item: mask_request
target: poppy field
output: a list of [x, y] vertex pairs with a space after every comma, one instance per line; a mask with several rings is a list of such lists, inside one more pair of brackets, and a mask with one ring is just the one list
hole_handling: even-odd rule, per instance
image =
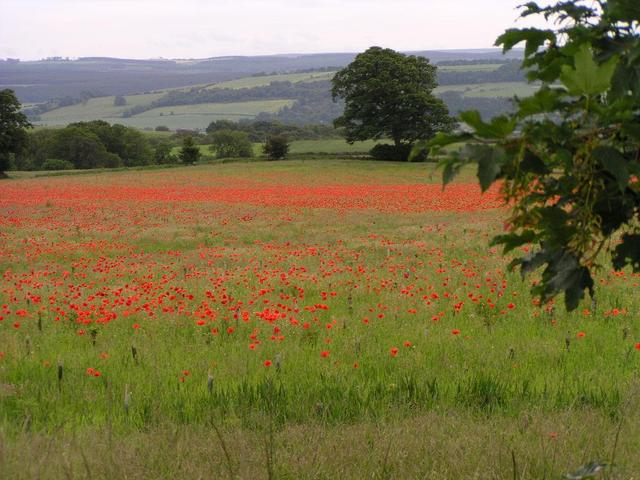
[[640, 365], [639, 276], [627, 271], [599, 271], [596, 301], [586, 300], [576, 312], [565, 313], [561, 299], [543, 306], [528, 293], [536, 275], [522, 279], [489, 239], [501, 231], [508, 214], [496, 189], [482, 195], [470, 170], [444, 191], [432, 166], [336, 160], [235, 164], [6, 180], [0, 184], [0, 467], [13, 478], [500, 478], [556, 478], [591, 461], [613, 462], [609, 478], [630, 478], [639, 470], [638, 375]]

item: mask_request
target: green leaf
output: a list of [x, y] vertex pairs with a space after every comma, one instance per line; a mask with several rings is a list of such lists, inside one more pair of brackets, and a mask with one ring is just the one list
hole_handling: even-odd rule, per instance
[[503, 253], [505, 254], [513, 250], [518, 247], [531, 243], [535, 240], [536, 236], [535, 232], [531, 230], [526, 230], [519, 234], [514, 233], [510, 234], [499, 235], [493, 238], [490, 245], [504, 245]]
[[512, 269], [519, 264], [521, 268], [521, 274], [523, 277], [528, 274], [536, 270], [548, 261], [549, 256], [545, 249], [536, 252], [532, 252], [525, 256], [521, 258], [516, 260], [510, 265], [510, 269]]
[[419, 145], [424, 143], [429, 147], [444, 147], [459, 142], [463, 142], [472, 138], [470, 134], [466, 133], [458, 134], [451, 134], [439, 132], [435, 137], [427, 142], [420, 142]]
[[633, 138], [632, 139], [637, 142], [640, 142], [640, 124], [636, 123], [626, 122], [622, 126], [621, 131], [626, 135]]
[[541, 158], [529, 150], [527, 149], [522, 160], [520, 164], [520, 169], [525, 172], [530, 173], [541, 175], [547, 174], [550, 172], [549, 169]]
[[599, 65], [595, 62], [590, 46], [586, 44], [582, 44], [574, 56], [574, 68], [567, 65], [562, 66], [560, 79], [571, 95], [596, 95], [604, 92], [609, 89], [614, 72], [618, 61], [618, 57], [614, 56], [604, 63]]
[[640, 3], [636, 0], [609, 0], [608, 5], [607, 12], [610, 17], [616, 21], [630, 23], [637, 22], [640, 17]]
[[631, 265], [633, 269], [634, 273], [640, 272], [640, 234], [626, 234], [622, 236], [621, 242], [615, 249], [613, 253], [612, 263], [616, 270], [622, 270], [627, 265]]
[[518, 116], [522, 118], [543, 113], [554, 111], [559, 108], [561, 96], [566, 94], [565, 92], [559, 89], [552, 89], [545, 85], [532, 96], [520, 99], [518, 99]]
[[533, 28], [528, 28], [524, 29], [507, 29], [495, 42], [495, 46], [502, 46], [504, 53], [511, 49], [516, 45], [524, 41], [525, 43], [525, 57], [529, 57], [538, 51], [545, 41], [551, 41], [555, 40], [555, 33], [551, 30], [544, 30]]
[[572, 253], [563, 249], [562, 247], [551, 250], [547, 250], [547, 246], [543, 246], [544, 255], [543, 262], [547, 263], [547, 268], [543, 271], [541, 285], [535, 289], [542, 297], [545, 302], [559, 293], [564, 292], [565, 296], [565, 306], [568, 311], [575, 310], [584, 296], [585, 290], [588, 290], [592, 296], [594, 283], [589, 271], [587, 268], [581, 265], [577, 257]]
[[605, 170], [612, 174], [616, 179], [621, 192], [624, 192], [628, 184], [630, 176], [627, 166], [627, 161], [615, 148], [611, 147], [602, 146], [595, 149], [592, 154], [598, 160]]
[[494, 147], [486, 145], [468, 145], [469, 157], [478, 163], [478, 170], [477, 174], [482, 191], [486, 191], [501, 173], [502, 166], [505, 162], [506, 158], [506, 153], [502, 147]]
[[442, 180], [443, 184], [443, 188], [453, 180], [458, 174], [461, 168], [464, 163], [458, 157], [454, 156], [449, 158], [444, 159], [438, 163], [438, 168], [443, 168], [443, 176]]
[[412, 149], [407, 160], [411, 162], [423, 156], [429, 147], [428, 142], [422, 141], [415, 144]]
[[493, 139], [504, 138], [511, 134], [515, 130], [516, 124], [516, 119], [503, 115], [495, 117], [488, 123], [483, 122], [480, 113], [477, 111], [473, 110], [460, 113], [460, 118], [475, 130], [475, 134], [479, 137], [489, 139]]

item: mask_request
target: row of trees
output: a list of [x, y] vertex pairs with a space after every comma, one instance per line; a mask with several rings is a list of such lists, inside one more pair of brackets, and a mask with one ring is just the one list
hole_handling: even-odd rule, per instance
[[153, 149], [147, 137], [136, 129], [119, 125], [112, 125], [103, 121], [73, 123], [62, 129], [44, 129], [30, 133], [19, 151], [15, 152], [13, 167], [21, 170], [74, 168], [81, 169], [147, 165], [155, 163]]
[[262, 142], [267, 138], [273, 136], [283, 136], [291, 140], [313, 140], [335, 138], [340, 138], [342, 133], [329, 125], [316, 124], [300, 125], [287, 124], [276, 121], [264, 121], [258, 119], [250, 121], [246, 120], [235, 121], [225, 120], [219, 120], [211, 122], [206, 129], [206, 133], [211, 134], [223, 130], [237, 131], [246, 133], [252, 142]]
[[[250, 158], [254, 156], [253, 142], [247, 133], [241, 131], [224, 129], [215, 131], [211, 136], [210, 150], [219, 158]], [[290, 144], [288, 138], [282, 135], [270, 135], [265, 141], [262, 147], [262, 151], [270, 160], [277, 160], [285, 158], [289, 152]]]

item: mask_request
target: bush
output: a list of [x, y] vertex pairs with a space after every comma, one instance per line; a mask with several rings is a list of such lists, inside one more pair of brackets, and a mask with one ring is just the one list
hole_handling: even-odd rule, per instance
[[170, 131], [169, 127], [162, 125], [160, 125], [155, 128], [155, 131], [160, 132], [168, 132]]
[[58, 159], [48, 159], [43, 162], [41, 167], [43, 171], [44, 170], [50, 171], [57, 170], [69, 170], [74, 169], [74, 164], [66, 160]]
[[375, 160], [390, 161], [407, 161], [412, 149], [412, 145], [403, 145], [399, 147], [389, 144], [378, 144], [369, 151], [369, 155]]
[[201, 153], [199, 147], [195, 143], [193, 137], [189, 136], [184, 138], [182, 147], [179, 155], [180, 159], [183, 163], [189, 164], [197, 162], [200, 158]]
[[113, 105], [117, 107], [124, 106], [128, 105], [127, 104], [127, 101], [125, 97], [121, 95], [117, 95], [119, 96], [115, 96]]
[[249, 158], [253, 156], [253, 145], [246, 133], [237, 131], [225, 130], [218, 130], [211, 137], [211, 141], [210, 150], [216, 154], [218, 158], [227, 158], [236, 157]]
[[268, 138], [263, 146], [263, 153], [267, 155], [271, 160], [275, 160], [284, 159], [288, 154], [290, 146], [289, 142], [287, 138], [283, 136], [272, 136]]

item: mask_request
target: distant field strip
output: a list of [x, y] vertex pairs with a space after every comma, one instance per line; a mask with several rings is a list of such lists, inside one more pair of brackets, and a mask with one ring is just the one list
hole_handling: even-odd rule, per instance
[[[62, 125], [74, 122], [100, 119], [113, 123], [118, 123], [139, 128], [154, 128], [159, 125], [163, 125], [172, 129], [187, 128], [205, 128], [211, 121], [223, 119], [233, 120], [254, 118], [258, 114], [262, 112], [274, 113], [285, 107], [293, 104], [294, 100], [267, 100], [265, 101], [256, 101], [229, 103], [213, 103], [164, 107], [149, 110], [133, 117], [127, 118], [120, 117], [123, 110], [135, 104], [130, 103], [128, 107], [110, 107], [103, 101], [101, 109], [96, 102], [84, 110], [82, 104], [55, 110], [42, 116], [41, 124], [50, 125]], [[151, 97], [154, 95], [140, 95], [135, 97]], [[111, 99], [111, 105], [114, 97], [105, 97]], [[153, 98], [148, 100], [153, 102]]]
[[486, 71], [490, 72], [495, 71], [503, 65], [501, 64], [472, 64], [470, 65], [450, 65], [438, 66], [438, 70], [444, 72], [475, 72]]
[[531, 84], [524, 82], [498, 82], [494, 83], [467, 84], [459, 85], [449, 85], [441, 86], [435, 89], [435, 94], [441, 94], [447, 92], [460, 92], [466, 97], [481, 97], [496, 98], [498, 97], [529, 96], [533, 94], [539, 89], [539, 85]]
[[87, 102], [60, 108], [53, 110], [42, 115], [39, 123], [47, 125], [63, 125], [74, 122], [85, 121], [89, 121], [99, 119], [116, 118], [121, 116], [123, 112], [135, 106], [148, 104], [162, 97], [163, 93], [155, 93], [151, 94], [130, 95], [125, 97], [127, 105], [118, 107], [114, 106], [114, 96], [94, 98], [87, 101]]
[[209, 85], [207, 88], [229, 88], [234, 89], [259, 87], [268, 85], [272, 82], [277, 81], [281, 82], [288, 81], [292, 83], [296, 83], [314, 81], [328, 80], [332, 79], [336, 72], [333, 71], [329, 72], [315, 72], [273, 75], [249, 77]]
[[285, 107], [293, 104], [294, 100], [268, 100], [266, 101], [256, 101], [232, 103], [216, 103], [189, 105], [184, 105], [152, 109], [130, 118], [118, 118], [116, 122], [140, 128], [153, 128], [159, 125], [163, 125], [172, 129], [183, 128], [206, 128], [211, 121], [223, 119], [233, 120], [254, 118], [258, 114], [262, 112], [274, 113]]

